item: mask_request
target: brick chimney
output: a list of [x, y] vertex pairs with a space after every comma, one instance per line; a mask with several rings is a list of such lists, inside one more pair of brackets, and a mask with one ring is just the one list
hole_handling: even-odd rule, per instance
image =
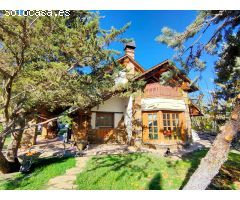
[[136, 45], [134, 41], [130, 42], [129, 42], [125, 44], [125, 49], [124, 47], [125, 54], [129, 56], [134, 59], [134, 56], [135, 52], [134, 51], [136, 47]]

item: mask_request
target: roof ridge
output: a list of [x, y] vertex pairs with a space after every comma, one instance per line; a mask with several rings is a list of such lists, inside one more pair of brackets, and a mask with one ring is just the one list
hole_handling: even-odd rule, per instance
[[139, 66], [143, 71], [144, 74], [145, 70], [142, 66], [142, 65], [138, 63], [135, 59], [131, 58], [131, 56], [130, 56], [126, 54], [122, 56], [115, 61], [118, 61], [126, 57], [127, 57], [133, 62]]
[[163, 65], [167, 63], [168, 61], [169, 63], [169, 59], [167, 59], [157, 64], [145, 71], [143, 73], [136, 77], [136, 79], [141, 78], [139, 77], [143, 76], [151, 71], [155, 69], [161, 65]]

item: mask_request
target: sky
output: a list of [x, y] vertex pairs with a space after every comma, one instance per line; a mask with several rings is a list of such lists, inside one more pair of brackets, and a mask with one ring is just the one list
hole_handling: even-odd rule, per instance
[[[123, 35], [123, 37], [134, 39], [136, 43], [137, 48], [135, 50], [135, 59], [144, 69], [148, 69], [157, 64], [167, 59], [171, 59], [174, 55], [174, 51], [170, 48], [163, 44], [158, 43], [155, 39], [161, 33], [161, 29], [166, 26], [176, 30], [177, 31], [184, 31], [186, 27], [192, 22], [193, 22], [197, 14], [197, 11], [136, 11], [126, 10], [122, 11], [114, 10], [107, 11], [98, 11], [100, 15], [105, 17], [100, 20], [100, 27], [104, 29], [109, 29], [113, 26], [118, 29], [122, 27], [129, 22], [131, 22], [131, 25], [128, 29]], [[204, 55], [202, 59], [208, 63], [206, 69], [202, 72], [201, 77], [202, 77], [198, 84], [202, 92], [208, 96], [207, 92], [214, 88], [213, 80], [215, 75], [213, 69], [214, 63], [217, 59], [216, 56], [210, 56]], [[110, 47], [119, 51], [121, 51], [122, 55], [124, 54], [123, 48], [124, 48], [123, 44], [119, 43], [113, 43]], [[198, 72], [191, 72], [188, 76], [193, 80], [200, 73]], [[207, 32], [203, 39], [204, 40], [208, 39], [209, 33]]]

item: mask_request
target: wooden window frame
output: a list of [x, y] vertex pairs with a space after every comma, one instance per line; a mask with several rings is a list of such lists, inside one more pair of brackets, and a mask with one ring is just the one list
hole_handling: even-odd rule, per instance
[[[158, 113], [156, 112], [152, 112], [154, 113], [147, 113], [148, 127], [148, 139], [151, 140], [158, 140], [159, 138], [159, 132], [158, 117]], [[149, 119], [150, 114], [151, 116], [156, 115], [156, 125], [154, 125], [154, 121], [152, 118], [151, 121]], [[152, 122], [151, 129], [152, 127], [152, 132], [151, 134], [149, 130], [150, 130], [149, 122], [151, 122]], [[155, 128], [157, 128], [157, 132], [155, 134]], [[149, 136], [152, 135], [152, 138]], [[156, 136], [158, 137], [155, 137]]]
[[[95, 125], [96, 128], [114, 128], [114, 121], [115, 121], [114, 117], [114, 113], [112, 112], [96, 112]], [[112, 119], [111, 126], [100, 125], [99, 127], [98, 122], [97, 120], [100, 115], [110, 115]]]
[[[181, 112], [167, 111], [163, 111], [162, 114], [163, 131], [163, 134], [165, 138], [172, 139], [172, 137], [180, 137], [181, 128], [180, 123], [180, 118]], [[178, 125], [176, 125], [176, 121], [178, 121]], [[163, 130], [166, 128], [168, 130]], [[169, 114], [169, 119], [168, 117]], [[174, 124], [175, 121], [175, 126]], [[175, 130], [175, 134], [174, 132]], [[164, 117], [165, 116], [167, 117]], [[176, 117], [173, 117], [174, 116]], [[165, 122], [167, 123], [164, 123]], [[164, 125], [165, 124], [167, 125]]]

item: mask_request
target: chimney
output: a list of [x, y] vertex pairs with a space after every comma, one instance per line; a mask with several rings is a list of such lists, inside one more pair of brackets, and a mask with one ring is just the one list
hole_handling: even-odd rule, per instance
[[133, 59], [134, 59], [134, 50], [136, 47], [135, 41], [131, 41], [133, 42], [129, 42], [125, 44], [125, 46], [124, 51], [125, 49], [125, 54], [129, 56]]

